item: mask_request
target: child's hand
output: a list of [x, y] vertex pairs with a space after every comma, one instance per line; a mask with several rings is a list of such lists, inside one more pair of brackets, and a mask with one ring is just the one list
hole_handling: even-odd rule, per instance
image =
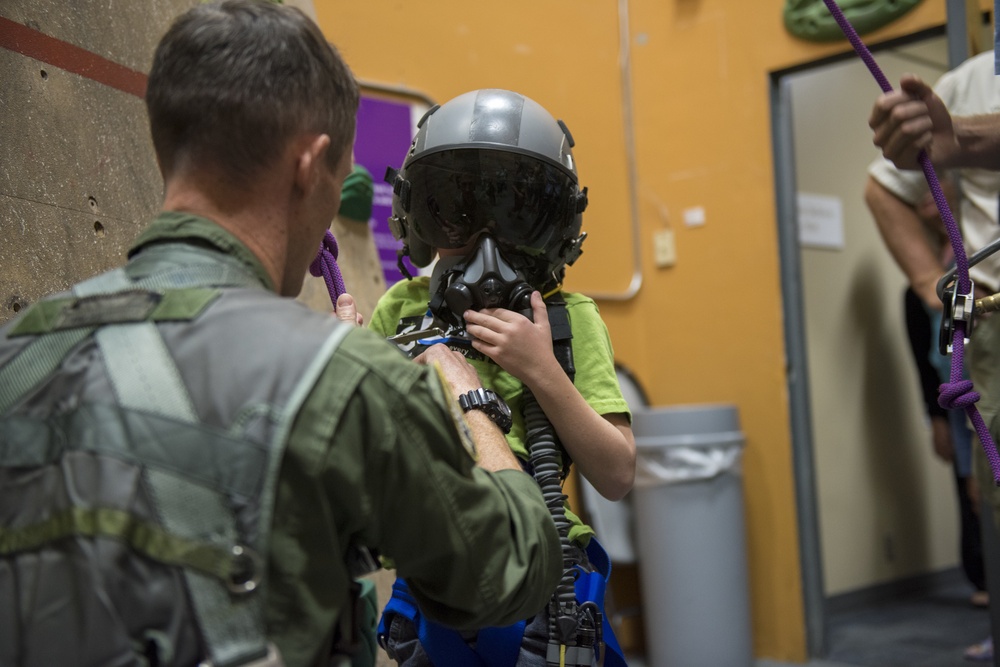
[[545, 304], [539, 292], [535, 291], [530, 297], [534, 322], [519, 313], [506, 309], [494, 308], [465, 312], [466, 330], [473, 338], [472, 344], [475, 349], [489, 357], [509, 373], [530, 386], [532, 378], [553, 371], [549, 361], [556, 363], [552, 350], [551, 332]]

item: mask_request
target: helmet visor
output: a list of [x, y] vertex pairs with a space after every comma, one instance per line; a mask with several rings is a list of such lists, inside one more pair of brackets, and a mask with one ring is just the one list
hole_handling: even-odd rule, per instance
[[560, 168], [531, 156], [503, 150], [471, 150], [467, 148], [436, 152], [420, 159], [405, 168], [406, 178], [410, 183], [409, 207], [406, 216], [412, 230], [421, 240], [436, 248], [462, 248], [484, 232], [489, 232], [501, 243], [532, 255], [540, 255], [567, 236], [577, 222], [576, 178]]

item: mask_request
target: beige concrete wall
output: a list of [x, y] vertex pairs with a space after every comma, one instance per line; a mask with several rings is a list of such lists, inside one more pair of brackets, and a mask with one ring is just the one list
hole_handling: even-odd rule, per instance
[[[60, 44], [78, 47], [95, 57], [144, 75], [148, 70], [157, 41], [175, 16], [195, 4], [197, 0], [175, 0], [153, 3], [116, 3], [111, 0], [84, 0], [77, 2], [11, 0], [0, 5], [0, 16], [27, 28], [41, 38], [54, 38], [31, 57], [11, 48], [0, 48], [0, 188], [0, 322], [6, 321], [42, 296], [65, 289], [80, 280], [122, 263], [128, 247], [159, 208], [162, 197], [162, 180], [157, 170], [142, 97], [47, 63], [45, 53], [55, 56]], [[367, 225], [337, 221], [332, 226], [341, 248], [340, 265], [348, 289], [355, 293], [362, 313], [368, 317], [385, 286]], [[308, 278], [303, 300], [319, 310], [332, 309], [321, 278]], [[308, 15], [315, 16], [311, 0], [289, 0]]]
[[[162, 186], [148, 133], [143, 101], [138, 97], [9, 49], [0, 49], [0, 170], [0, 321], [5, 321], [36, 299], [122, 262], [125, 250], [158, 207]], [[147, 72], [155, 44], [175, 14], [193, 4], [193, 0], [146, 3], [114, 3], [110, 0], [83, 0], [71, 4], [54, 0], [11, 0], [0, 5], [0, 16], [138, 72]]]

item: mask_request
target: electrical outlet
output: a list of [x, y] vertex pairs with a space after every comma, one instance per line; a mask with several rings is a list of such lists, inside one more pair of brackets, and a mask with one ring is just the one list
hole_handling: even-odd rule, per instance
[[673, 266], [676, 262], [676, 251], [674, 233], [672, 229], [663, 229], [654, 233], [654, 258], [656, 266], [662, 268]]

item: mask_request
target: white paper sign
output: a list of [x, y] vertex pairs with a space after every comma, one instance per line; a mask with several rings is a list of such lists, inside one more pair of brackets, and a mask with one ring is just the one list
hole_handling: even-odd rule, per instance
[[843, 249], [845, 244], [844, 237], [842, 202], [840, 198], [833, 196], [799, 192], [797, 200], [799, 241], [801, 246], [828, 249]]

